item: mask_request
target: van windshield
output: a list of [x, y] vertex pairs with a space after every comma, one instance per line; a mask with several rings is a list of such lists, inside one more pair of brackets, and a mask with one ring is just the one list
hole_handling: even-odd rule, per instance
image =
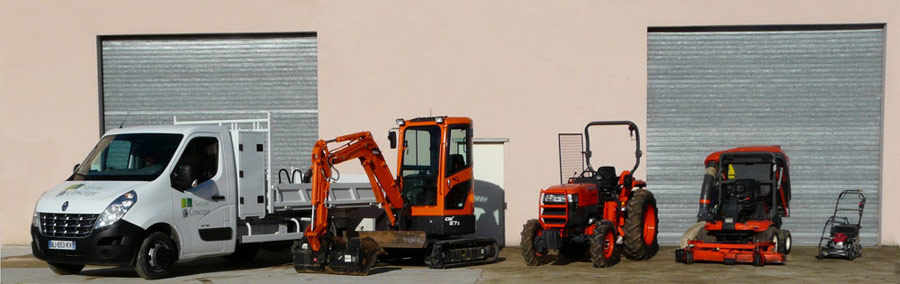
[[118, 180], [151, 181], [157, 178], [164, 170], [172, 158], [182, 139], [183, 135], [179, 134], [122, 134], [105, 136], [101, 139], [88, 156], [69, 179], [74, 181], [81, 180]]

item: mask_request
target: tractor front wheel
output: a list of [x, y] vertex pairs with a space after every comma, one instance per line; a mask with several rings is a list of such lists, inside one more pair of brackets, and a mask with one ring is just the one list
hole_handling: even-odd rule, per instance
[[523, 230], [521, 234], [521, 240], [520, 245], [522, 249], [522, 252], [526, 265], [531, 266], [538, 266], [543, 264], [543, 258], [546, 252], [540, 252], [536, 250], [535, 243], [535, 238], [542, 230], [540, 222], [536, 219], [532, 219], [527, 221], [523, 227]]
[[655, 256], [659, 249], [658, 238], [658, 216], [656, 200], [650, 191], [643, 189], [639, 189], [634, 191], [626, 206], [626, 212], [627, 216], [624, 223], [624, 254], [628, 259], [635, 260], [646, 260]]
[[611, 267], [619, 262], [622, 254], [621, 250], [616, 242], [617, 237], [615, 228], [612, 222], [607, 220], [603, 220], [596, 224], [593, 234], [592, 233], [590, 240], [590, 245], [591, 260], [594, 267]]

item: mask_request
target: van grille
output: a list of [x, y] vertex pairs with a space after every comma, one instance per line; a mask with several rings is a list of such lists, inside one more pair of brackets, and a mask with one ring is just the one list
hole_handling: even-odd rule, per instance
[[41, 227], [43, 234], [49, 236], [72, 237], [86, 237], [91, 233], [99, 214], [68, 214], [46, 213], [40, 213]]

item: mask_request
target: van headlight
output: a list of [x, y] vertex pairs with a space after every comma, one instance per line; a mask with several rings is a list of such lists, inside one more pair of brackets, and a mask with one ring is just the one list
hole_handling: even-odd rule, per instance
[[38, 231], [42, 233], [40, 223], [40, 215], [37, 211], [37, 206], [40, 201], [40, 198], [35, 204], [35, 209], [34, 207], [33, 213], [32, 226], [37, 228], [39, 230]]
[[96, 222], [95, 228], [98, 229], [111, 225], [121, 219], [136, 202], [137, 198], [136, 192], [132, 190], [122, 195], [112, 202], [99, 216]]

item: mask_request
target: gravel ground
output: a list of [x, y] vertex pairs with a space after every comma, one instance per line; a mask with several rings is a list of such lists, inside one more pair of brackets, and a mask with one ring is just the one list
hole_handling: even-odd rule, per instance
[[[207, 259], [178, 264], [175, 277], [153, 282], [158, 283], [261, 283], [284, 282], [353, 283], [419, 283], [428, 281], [435, 283], [595, 283], [609, 281], [629, 283], [760, 283], [773, 281], [797, 283], [900, 283], [900, 247], [864, 247], [864, 256], [854, 261], [832, 259], [828, 260], [815, 260], [816, 247], [795, 247], [786, 265], [770, 265], [760, 268], [749, 265], [726, 265], [714, 263], [681, 264], [674, 261], [674, 247], [664, 247], [656, 257], [647, 261], [634, 261], [624, 260], [614, 267], [602, 269], [593, 268], [587, 260], [552, 259], [545, 265], [538, 267], [525, 267], [519, 248], [506, 248], [501, 253], [501, 261], [490, 265], [442, 270], [430, 270], [420, 265], [378, 265], [372, 275], [366, 277], [317, 274], [299, 274], [294, 271], [287, 252], [263, 252], [250, 264], [231, 264], [219, 258]], [[80, 282], [103, 283], [145, 282], [127, 267], [88, 267], [78, 275], [55, 276], [44, 263], [31, 257], [27, 247], [6, 246], [1, 248], [0, 279], [3, 283], [29, 282], [44, 283], [76, 283]]]

